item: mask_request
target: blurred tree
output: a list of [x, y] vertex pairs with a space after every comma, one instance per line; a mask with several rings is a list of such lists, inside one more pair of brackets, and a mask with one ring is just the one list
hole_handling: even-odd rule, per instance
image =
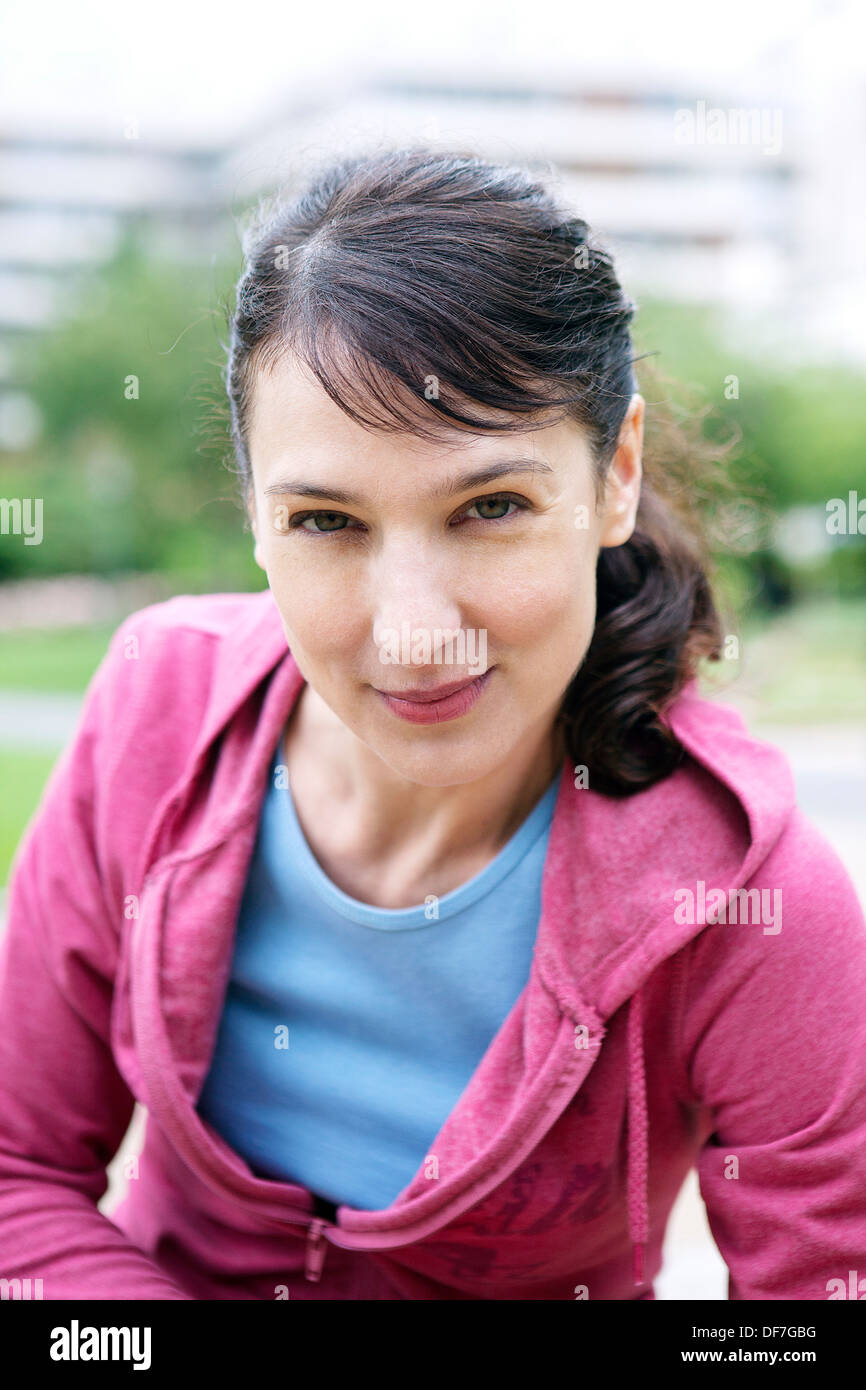
[[[129, 227], [111, 263], [70, 289], [70, 310], [57, 326], [23, 350], [19, 372], [43, 419], [43, 434], [27, 453], [8, 455], [0, 470], [6, 495], [43, 496], [44, 538], [41, 546], [3, 548], [5, 574], [162, 569], [194, 587], [262, 587], [262, 575], [252, 560], [251, 536], [244, 529], [233, 476], [221, 463], [230, 456], [221, 375], [226, 321], [211, 289], [212, 266], [181, 265], [149, 255], [142, 232]], [[240, 267], [221, 266], [214, 277], [231, 286]]]
[[[654, 353], [671, 376], [703, 397], [712, 409], [704, 425], [709, 437], [722, 438], [733, 423], [743, 432], [735, 464], [746, 495], [758, 497], [772, 520], [795, 508], [811, 506], [824, 517], [831, 498], [847, 498], [851, 489], [866, 498], [866, 455], [862, 446], [866, 427], [866, 379], [851, 366], [804, 365], [793, 368], [751, 355], [747, 343], [742, 349], [730, 345], [731, 334], [717, 314], [704, 307], [682, 306], [651, 300], [641, 305], [634, 327], [636, 351]], [[819, 562], [810, 553], [800, 560], [764, 541], [743, 557], [751, 574], [750, 595], [758, 604], [771, 609], [810, 590], [838, 594], [866, 594], [866, 537], [837, 537]]]

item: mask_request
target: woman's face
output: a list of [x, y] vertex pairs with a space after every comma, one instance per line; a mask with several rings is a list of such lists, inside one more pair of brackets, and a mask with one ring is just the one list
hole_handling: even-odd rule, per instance
[[[595, 572], [599, 546], [623, 544], [633, 529], [639, 493], [643, 398], [633, 397], [604, 495], [597, 509], [587, 439], [571, 420], [532, 432], [479, 436], [455, 429], [443, 443], [369, 431], [347, 417], [296, 357], [286, 356], [256, 379], [249, 428], [249, 448], [253, 477], [249, 505], [257, 562], [267, 574], [291, 651], [305, 679], [343, 724], [397, 773], [424, 786], [444, 786], [478, 780], [551, 731], [563, 695], [588, 649], [595, 622]], [[377, 691], [417, 691], [478, 676], [488, 673], [474, 705], [455, 716], [444, 704], [431, 722], [417, 722], [419, 706], [391, 705]], [[502, 475], [474, 484], [465, 476], [494, 466]]]

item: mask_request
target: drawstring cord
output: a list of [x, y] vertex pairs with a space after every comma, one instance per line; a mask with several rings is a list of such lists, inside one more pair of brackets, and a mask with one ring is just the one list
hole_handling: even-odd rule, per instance
[[644, 1283], [644, 1263], [648, 1232], [648, 1126], [642, 1032], [642, 997], [640, 989], [632, 996], [628, 1018], [628, 1148], [627, 1193], [629, 1232], [634, 1249], [633, 1269], [635, 1286]]

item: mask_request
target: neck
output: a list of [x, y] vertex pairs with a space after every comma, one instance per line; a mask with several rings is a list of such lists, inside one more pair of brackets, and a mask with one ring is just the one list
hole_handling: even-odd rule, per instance
[[349, 812], [367, 854], [413, 852], [432, 865], [498, 853], [545, 793], [565, 761], [565, 747], [560, 725], [549, 716], [542, 725], [521, 740], [520, 748], [478, 780], [447, 786], [427, 786], [408, 780], [388, 765], [342, 722], [307, 683], [300, 692], [285, 732], [286, 763], [290, 739], [293, 752], [327, 797]]

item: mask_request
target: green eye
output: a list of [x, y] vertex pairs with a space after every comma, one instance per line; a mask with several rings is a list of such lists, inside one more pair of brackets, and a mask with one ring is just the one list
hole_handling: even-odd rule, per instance
[[510, 519], [519, 512], [527, 510], [529, 505], [526, 501], [510, 494], [505, 493], [501, 494], [494, 494], [478, 499], [470, 505], [467, 511], [487, 506], [499, 507], [513, 505], [516, 510], [509, 514], [507, 510], [495, 516], [489, 516], [481, 515], [469, 520], [478, 520], [492, 522], [497, 522]]
[[487, 506], [501, 507], [505, 506], [506, 510], [497, 516], [485, 516], [482, 514], [481, 519], [486, 520], [491, 520], [502, 519], [507, 513], [507, 508], [512, 505], [516, 505], [512, 499], [502, 496], [496, 497], [489, 497], [481, 499], [477, 502], [472, 504], [472, 507], [479, 508]]
[[315, 522], [322, 518], [326, 518], [328, 522], [348, 522], [349, 518], [342, 514], [334, 512], [319, 511], [314, 513], [308, 513], [293, 519], [292, 525], [321, 534], [326, 534], [330, 532], [347, 529], [344, 525], [327, 525], [323, 527], [316, 526], [309, 528], [303, 525], [305, 521], [310, 520]]

